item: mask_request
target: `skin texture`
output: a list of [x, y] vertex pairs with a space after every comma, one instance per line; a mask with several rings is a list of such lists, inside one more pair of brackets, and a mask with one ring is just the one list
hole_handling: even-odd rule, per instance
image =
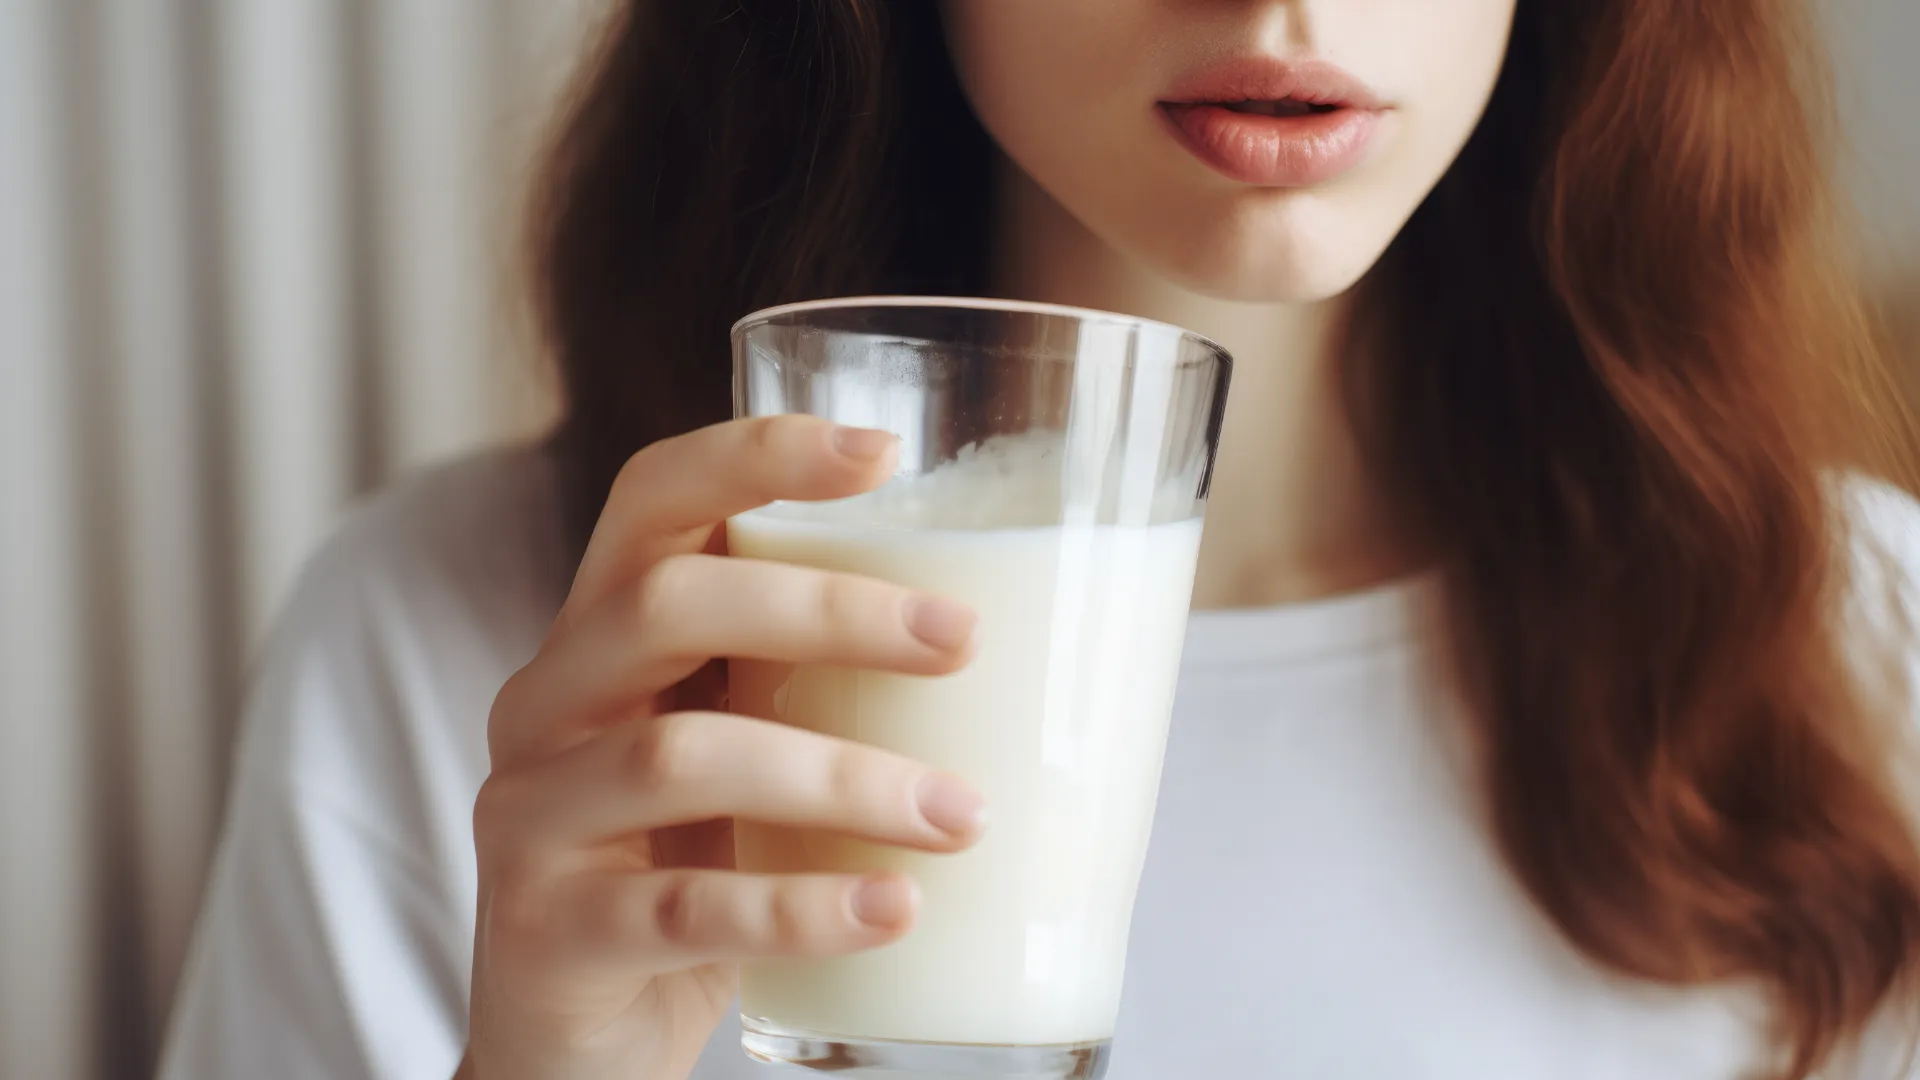
[[[1258, 302], [1323, 300], [1342, 294], [1368, 270], [1459, 153], [1483, 111], [1501, 66], [1514, 0], [1369, 0], [1275, 4], [1180, 0], [947, 0], [947, 24], [961, 82], [985, 127], [1016, 166], [1100, 241], [1168, 283], [1217, 299]], [[1204, 165], [1171, 134], [1155, 106], [1185, 80], [1225, 60], [1250, 56], [1329, 60], [1369, 86], [1388, 108], [1365, 161], [1339, 179], [1309, 189], [1270, 189], [1232, 181]]]
[[[1374, 479], [1365, 473], [1340, 394], [1339, 338], [1350, 294], [1454, 160], [1477, 124], [1498, 77], [1514, 13], [1513, 0], [1362, 0], [1352, 3], [1247, 3], [1168, 0], [947, 0], [943, 8], [960, 81], [982, 122], [1001, 149], [995, 273], [1000, 294], [1143, 315], [1202, 331], [1238, 358], [1195, 592], [1198, 608], [1260, 606], [1340, 593], [1403, 574], [1419, 566], [1425, 553], [1404, 549]], [[1370, 90], [1386, 109], [1363, 162], [1332, 182], [1304, 189], [1277, 189], [1236, 182], [1208, 167], [1178, 140], [1157, 104], [1219, 63], [1255, 57], [1332, 62]]]
[[[1509, 874], [1563, 938], [1602, 971], [1663, 986], [1751, 982], [1766, 995], [1782, 1079], [1803, 1080], [1915, 985], [1920, 963], [1920, 850], [1893, 767], [1912, 709], [1855, 683], [1862, 645], [1830, 607], [1856, 585], [1833, 527], [1833, 477], [1853, 468], [1910, 478], [1904, 423], [1873, 398], [1890, 374], [1869, 347], [1833, 215], [1834, 115], [1814, 0], [1588, 0], [1520, 6], [1474, 0], [953, 0], [945, 5], [879, 0], [741, 0], [719, 19], [706, 5], [627, 0], [549, 159], [537, 225], [537, 299], [569, 405], [553, 440], [568, 536], [579, 544], [600, 513], [631, 523], [632, 477], [751, 499], [779, 494], [724, 440], [677, 445], [671, 471], [627, 456], [730, 414], [725, 329], [750, 309], [799, 297], [915, 291], [997, 295], [1133, 312], [1207, 333], [1237, 357], [1194, 599], [1199, 606], [1264, 605], [1346, 591], [1418, 568], [1440, 583], [1435, 665], [1476, 749], [1489, 833]], [[682, 1075], [726, 985], [726, 959], [702, 962], [662, 943], [697, 925], [718, 957], [798, 947], [859, 948], [840, 906], [754, 923], [751, 891], [663, 892], [673, 903], [624, 907], [618, 897], [672, 880], [714, 818], [806, 808], [715, 804], [715, 778], [652, 765], [639, 753], [632, 783], [673, 791], [617, 838], [515, 833], [513, 813], [479, 817], [484, 931], [475, 972], [475, 1063], [483, 1075]], [[1282, 64], [1336, 64], [1387, 108], [1361, 161], [1318, 155], [1282, 121], [1185, 85], [1259, 52], [1271, 79]], [[777, 653], [808, 635], [689, 600], [746, 592], [747, 567], [707, 571], [665, 560], [672, 620], [567, 622], [559, 631], [673, 659]], [[582, 861], [615, 859], [586, 900], [636, 914], [601, 946], [623, 963], [598, 970], [550, 939], [540, 899]], [[536, 765], [564, 748], [533, 741], [496, 757], [498, 778], [542, 819], [597, 795]], [[586, 727], [705, 731], [668, 716], [716, 709], [711, 670], [602, 713]], [[495, 718], [518, 729], [581, 724], [544, 691], [513, 695]], [[767, 777], [819, 792], [819, 756]], [[1163, 120], [1162, 101], [1215, 102], [1179, 110], [1184, 140]], [[662, 592], [638, 563], [623, 581], [656, 600]], [[672, 636], [697, 616], [720, 617], [698, 641]], [[546, 1039], [556, 1001], [577, 1041]], [[963, 81], [935, 53], [958, 38]], [[775, 731], [746, 738], [773, 762]]]
[[475, 831], [480, 870], [468, 1077], [684, 1077], [734, 994], [733, 962], [743, 957], [824, 955], [883, 945], [910, 927], [918, 893], [904, 878], [734, 875], [731, 818], [836, 830], [927, 850], [953, 851], [972, 843], [983, 825], [981, 800], [964, 782], [879, 750], [724, 713], [723, 681], [708, 660], [723, 655], [837, 664], [930, 675], [956, 670], [970, 656], [973, 616], [960, 606], [875, 581], [717, 556], [724, 518], [775, 498], [818, 499], [856, 495], [892, 474], [893, 438], [801, 416], [731, 422], [653, 445], [634, 457], [616, 486], [555, 625], [534, 660], [511, 678], [494, 703], [488, 730], [493, 769], [475, 805]]
[[[751, 877], [731, 873], [730, 818], [831, 826], [883, 841], [951, 852], [976, 840], [985, 812], [965, 782], [869, 749], [728, 715], [713, 658], [805, 660], [933, 674], [963, 666], [971, 650], [969, 614], [879, 583], [717, 557], [724, 518], [775, 499], [841, 497], [877, 486], [892, 470], [891, 441], [802, 418], [729, 423], [649, 446], [629, 462], [606, 505], [566, 606], [539, 655], [502, 690], [489, 723], [494, 766], [475, 811], [481, 875], [470, 1046], [462, 1077], [681, 1080], [734, 996], [733, 961], [758, 956], [834, 954], [879, 946], [910, 929], [916, 897], [910, 881]], [[1342, 4], [1150, 0], [952, 0], [945, 10], [963, 87], [1003, 154], [995, 274], [1008, 295], [1136, 312], [1209, 332], [1245, 360], [1221, 452], [1197, 599], [1203, 604], [1261, 603], [1359, 586], [1401, 571], [1332, 396], [1333, 334], [1346, 292], [1378, 258], [1468, 139], [1499, 72], [1514, 0], [1369, 0]], [[1324, 185], [1282, 191], [1233, 181], [1205, 165], [1174, 138], [1156, 104], [1215, 61], [1252, 55], [1333, 61], [1367, 84], [1387, 107], [1366, 160]]]

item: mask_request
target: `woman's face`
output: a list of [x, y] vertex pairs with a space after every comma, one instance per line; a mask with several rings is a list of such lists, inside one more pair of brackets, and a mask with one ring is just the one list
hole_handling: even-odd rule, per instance
[[1221, 299], [1304, 302], [1343, 293], [1374, 263], [1454, 159], [1476, 125], [1498, 75], [1516, 0], [946, 0], [945, 16], [960, 78], [981, 121], [1013, 163], [1105, 243], [1186, 287]]

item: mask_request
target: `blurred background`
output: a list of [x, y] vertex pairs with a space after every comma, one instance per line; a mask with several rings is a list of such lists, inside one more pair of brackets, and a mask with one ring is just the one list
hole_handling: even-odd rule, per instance
[[113, 1080], [149, 1075], [219, 817], [236, 702], [249, 657], [295, 572], [353, 497], [419, 465], [537, 430], [550, 406], [519, 303], [517, 214], [539, 134], [601, 3], [584, 0], [0, 0], [0, 1079]]
[[[535, 435], [553, 409], [520, 296], [518, 217], [534, 153], [558, 91], [607, 0], [0, 0], [0, 1076], [12, 1080], [120, 1080], [149, 1074], [217, 827], [236, 702], [251, 653], [297, 569], [354, 498], [404, 472], [490, 442]], [[1864, 224], [1859, 260], [1892, 346], [1909, 360], [1920, 356], [1920, 13], [1912, 0], [1826, 0], [1854, 151], [1843, 167]]]

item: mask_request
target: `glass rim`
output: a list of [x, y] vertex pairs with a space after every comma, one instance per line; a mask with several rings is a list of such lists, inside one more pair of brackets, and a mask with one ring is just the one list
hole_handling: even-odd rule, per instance
[[935, 295], [869, 295], [810, 300], [772, 306], [749, 313], [735, 322], [728, 334], [737, 339], [742, 333], [786, 317], [820, 311], [872, 309], [974, 310], [1064, 318], [1082, 322], [1125, 325], [1136, 328], [1167, 331], [1193, 341], [1210, 351], [1223, 368], [1231, 370], [1233, 362], [1230, 352], [1217, 342], [1202, 334], [1164, 321], [1098, 309], [1048, 303], [994, 298]]

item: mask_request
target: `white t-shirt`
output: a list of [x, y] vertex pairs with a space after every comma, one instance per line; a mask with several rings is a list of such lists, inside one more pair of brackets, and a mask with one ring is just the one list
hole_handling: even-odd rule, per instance
[[[1431, 586], [1411, 582], [1315, 604], [1193, 616], [1150, 853], [1138, 900], [1111, 1076], [1115, 1080], [1296, 1077], [1424, 1080], [1735, 1080], [1760, 1060], [1765, 1013], [1755, 994], [1734, 987], [1676, 990], [1624, 979], [1587, 963], [1566, 944], [1510, 877], [1481, 822], [1444, 696], [1431, 690], [1419, 615]], [[510, 451], [442, 470], [372, 503], [313, 561], [268, 648], [249, 700], [226, 828], [160, 1073], [164, 1080], [447, 1080], [462, 1055], [475, 893], [470, 807], [488, 768], [483, 729], [496, 688], [533, 654], [561, 600], [569, 577], [548, 462], [536, 453]], [[1860, 513], [1906, 579], [1920, 569], [1920, 508], [1888, 489], [1858, 485]], [[727, 1023], [702, 1058], [694, 1080], [782, 1076], [745, 1060]], [[1898, 1054], [1878, 1051], [1874, 1078], [1903, 1075]]]

